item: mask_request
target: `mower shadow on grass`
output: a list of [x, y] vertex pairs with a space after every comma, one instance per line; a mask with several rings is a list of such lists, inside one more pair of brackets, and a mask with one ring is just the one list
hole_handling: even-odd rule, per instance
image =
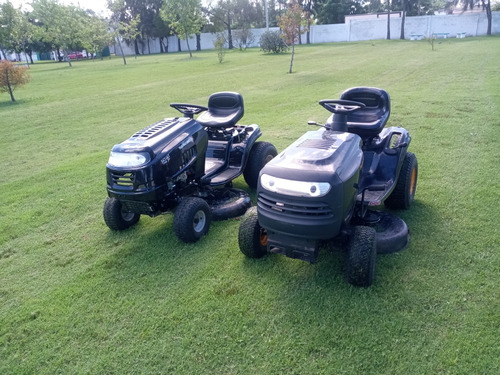
[[[324, 244], [320, 248], [318, 262], [313, 265], [296, 259], [288, 259], [276, 254], [269, 254], [269, 256], [257, 259], [243, 258], [242, 263], [246, 278], [257, 275], [264, 285], [271, 284], [276, 291], [281, 290], [281, 285], [283, 293], [289, 293], [288, 299], [294, 300], [295, 288], [289, 289], [289, 285], [298, 285], [297, 296], [303, 293], [313, 293], [316, 288], [324, 289], [324, 292], [330, 294], [345, 290], [349, 290], [353, 288], [342, 283], [345, 267], [346, 252], [342, 244], [335, 246]], [[379, 280], [373, 284], [376, 289], [377, 285], [385, 287], [377, 289], [377, 295], [383, 289], [390, 294], [396, 289], [400, 289], [403, 283], [409, 282], [426, 250], [425, 244], [429, 237], [428, 233], [439, 233], [439, 228], [443, 227], [443, 221], [435, 209], [421, 200], [416, 198], [413, 203], [411, 211], [386, 209], [382, 211], [400, 216], [411, 227], [409, 244], [399, 252], [384, 254], [377, 254], [377, 273]], [[337, 286], [341, 282], [342, 287]]]

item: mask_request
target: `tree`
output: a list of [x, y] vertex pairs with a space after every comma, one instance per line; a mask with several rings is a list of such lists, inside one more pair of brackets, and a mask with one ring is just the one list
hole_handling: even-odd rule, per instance
[[227, 40], [229, 49], [234, 49], [232, 31], [235, 29], [243, 30], [243, 34], [247, 34], [251, 27], [258, 27], [263, 26], [264, 10], [261, 4], [247, 0], [219, 0], [215, 6], [206, 10], [214, 26], [216, 31], [227, 30]]
[[[140, 15], [138, 15], [128, 23], [122, 22], [120, 24], [119, 31], [121, 35], [122, 36], [127, 40], [132, 41], [136, 41], [137, 37], [141, 35], [141, 33], [139, 29], [140, 19]], [[136, 59], [137, 57], [138, 51], [136, 47], [134, 50], [134, 55]]]
[[16, 10], [13, 5], [10, 1], [0, 5], [0, 51], [3, 56], [3, 58], [7, 59], [6, 51], [12, 50], [13, 42], [13, 36], [15, 32], [17, 17]]
[[125, 4], [123, 0], [108, 0], [107, 5], [108, 9], [112, 12], [109, 22], [109, 27], [114, 39], [117, 43], [121, 53], [123, 60], [125, 66], [126, 64], [126, 59], [125, 55], [123, 51], [122, 42], [122, 38], [120, 34], [120, 29], [122, 16], [125, 11]]
[[345, 23], [345, 15], [365, 13], [365, 9], [360, 1], [352, 0], [316, 0], [312, 7], [317, 16], [318, 22], [320, 24], [330, 24]]
[[294, 48], [295, 44], [299, 39], [301, 34], [307, 31], [307, 16], [298, 3], [292, 3], [287, 7], [286, 12], [282, 16], [278, 17], [278, 24], [282, 31], [285, 40], [287, 44], [292, 45], [292, 53], [289, 72], [291, 75], [292, 70], [294, 55]]
[[15, 99], [13, 95], [13, 92], [16, 87], [24, 85], [28, 82], [30, 77], [27, 71], [28, 68], [24, 66], [18, 66], [9, 61], [5, 59], [0, 61], [0, 92], [9, 92], [12, 102], [15, 102]]
[[[96, 16], [89, 16], [86, 22], [84, 29], [84, 37], [82, 43], [84, 49], [92, 54], [92, 59], [106, 47], [113, 43], [113, 36], [108, 27], [108, 23], [103, 19]], [[102, 59], [102, 52], [101, 54], [101, 61]]]
[[29, 54], [32, 64], [33, 62], [31, 56], [31, 50], [29, 47], [32, 43], [37, 34], [36, 26], [31, 23], [28, 18], [28, 15], [19, 10], [17, 14], [17, 21], [15, 39], [13, 40], [14, 44], [14, 51], [18, 53], [24, 52], [26, 58], [26, 62], [29, 63], [28, 58]]
[[[169, 26], [167, 22], [162, 19], [159, 13], [155, 17], [153, 22], [154, 26], [152, 37], [156, 37], [159, 39], [160, 47], [160, 53], [168, 52], [169, 45], [168, 40], [168, 36], [172, 34], [172, 31]], [[167, 40], [165, 45], [164, 40]]]
[[405, 38], [405, 26], [406, 14], [406, 10], [408, 3], [408, 1], [406, 0], [401, 0], [402, 2], [402, 14], [400, 38], [402, 40], [406, 39]]
[[[209, 10], [209, 14], [211, 15], [211, 19], [217, 30], [221, 30], [223, 29], [227, 30], [227, 37], [228, 49], [234, 49], [233, 42], [232, 32], [234, 20], [234, 15], [236, 10], [236, 6], [235, 1], [229, 0], [219, 0], [215, 7], [214, 7]], [[223, 25], [223, 27], [220, 26]]]
[[490, 0], [481, 0], [482, 5], [483, 7], [486, 11], [488, 23], [487, 28], [487, 35], [491, 35], [492, 29], [492, 13], [491, 4]]
[[315, 13], [314, 8], [315, 0], [300, 0], [300, 2], [299, 3], [307, 16], [307, 26], [306, 43], [310, 45], [310, 29], [311, 25], [314, 21], [314, 17]]
[[[160, 38], [160, 45], [163, 53], [163, 38], [170, 34], [170, 30], [160, 18], [160, 11], [165, 0], [107, 0], [108, 9], [112, 10], [112, 18], [115, 22], [129, 24], [139, 17], [139, 21], [137, 25], [138, 35], [132, 40], [126, 40], [127, 44], [133, 42], [136, 55], [143, 53], [146, 46], [151, 53], [149, 42], [150, 38]], [[141, 49], [139, 47], [140, 43]]]
[[189, 44], [189, 38], [194, 34], [199, 33], [203, 24], [203, 20], [201, 16], [201, 0], [166, 0], [160, 12], [160, 15], [178, 35], [180, 39], [185, 39], [187, 44], [188, 49], [191, 59], [192, 53]]
[[62, 49], [65, 62], [66, 60], [71, 68], [71, 61], [68, 56], [68, 50], [75, 49], [83, 49], [82, 45], [83, 33], [83, 26], [85, 22], [83, 19], [85, 12], [80, 8], [73, 6], [67, 6], [61, 5], [55, 0], [34, 0], [31, 5], [33, 9], [32, 17], [36, 19], [43, 31], [42, 39], [46, 42], [51, 43], [57, 50], [59, 55]]

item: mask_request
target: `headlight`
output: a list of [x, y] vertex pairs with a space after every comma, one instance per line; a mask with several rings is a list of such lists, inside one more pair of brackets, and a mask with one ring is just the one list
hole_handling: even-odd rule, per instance
[[273, 192], [300, 197], [321, 197], [327, 194], [331, 190], [331, 185], [327, 182], [309, 182], [285, 179], [275, 177], [265, 174], [261, 175], [261, 186], [265, 189]]
[[111, 152], [108, 162], [108, 164], [112, 165], [116, 167], [137, 167], [147, 163], [150, 159], [149, 154], [145, 153], [129, 153], [115, 152]]

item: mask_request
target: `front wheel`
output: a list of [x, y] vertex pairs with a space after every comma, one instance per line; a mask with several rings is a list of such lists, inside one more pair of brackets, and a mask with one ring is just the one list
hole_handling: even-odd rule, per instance
[[394, 209], [408, 209], [411, 205], [413, 203], [416, 190], [418, 174], [418, 164], [416, 156], [409, 151], [405, 156], [395, 188], [390, 195], [385, 201], [384, 204], [388, 207]]
[[188, 243], [196, 242], [208, 232], [211, 222], [212, 217], [210, 208], [205, 200], [195, 197], [189, 197], [184, 199], [183, 199], [176, 209], [174, 216], [174, 231], [177, 237], [182, 241]]
[[357, 226], [353, 228], [353, 233], [349, 241], [347, 255], [346, 274], [346, 278], [349, 283], [358, 287], [368, 287], [374, 282], [376, 255], [377, 251], [376, 246], [376, 232], [374, 228], [363, 226]]
[[249, 209], [242, 221], [239, 228], [238, 239], [239, 247], [241, 252], [248, 257], [253, 258], [260, 258], [267, 254], [267, 232], [260, 225], [258, 221], [257, 211], [255, 207]]
[[248, 185], [253, 188], [257, 187], [259, 173], [262, 168], [277, 155], [277, 151], [275, 147], [271, 143], [265, 142], [256, 142], [251, 149], [249, 157], [245, 168], [243, 174], [244, 174], [244, 178]]
[[140, 214], [134, 213], [126, 210], [118, 199], [108, 197], [104, 203], [103, 212], [104, 221], [109, 228], [113, 230], [124, 230], [134, 225], [138, 222], [140, 218]]

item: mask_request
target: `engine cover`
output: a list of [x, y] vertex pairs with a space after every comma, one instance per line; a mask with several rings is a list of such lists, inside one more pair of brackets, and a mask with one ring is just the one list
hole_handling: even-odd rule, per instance
[[166, 118], [139, 131], [123, 142], [114, 146], [111, 151], [115, 153], [139, 153], [149, 155], [149, 160], [146, 164], [135, 167], [118, 167], [107, 163], [107, 187], [109, 196], [115, 197], [123, 201], [147, 202], [147, 207], [142, 213], [151, 213], [157, 210], [156, 203], [168, 196], [169, 192], [173, 186], [185, 184], [204, 175], [205, 158], [208, 141], [207, 133], [199, 123], [189, 118], [184, 117], [180, 118]]
[[[306, 133], [271, 161], [261, 170], [257, 194], [258, 216], [260, 225], [268, 231], [268, 236], [272, 244], [273, 233], [281, 234], [280, 238], [330, 239], [338, 235], [343, 222], [349, 219], [354, 205], [357, 190], [356, 185], [358, 181], [363, 158], [360, 136], [350, 133], [338, 132], [323, 129], [316, 131], [311, 131]], [[329, 191], [321, 196], [307, 196], [293, 193], [293, 187], [301, 182], [326, 183], [330, 185]], [[261, 182], [263, 174], [284, 180], [286, 184], [290, 184], [290, 188], [283, 191], [273, 191], [265, 187]]]

